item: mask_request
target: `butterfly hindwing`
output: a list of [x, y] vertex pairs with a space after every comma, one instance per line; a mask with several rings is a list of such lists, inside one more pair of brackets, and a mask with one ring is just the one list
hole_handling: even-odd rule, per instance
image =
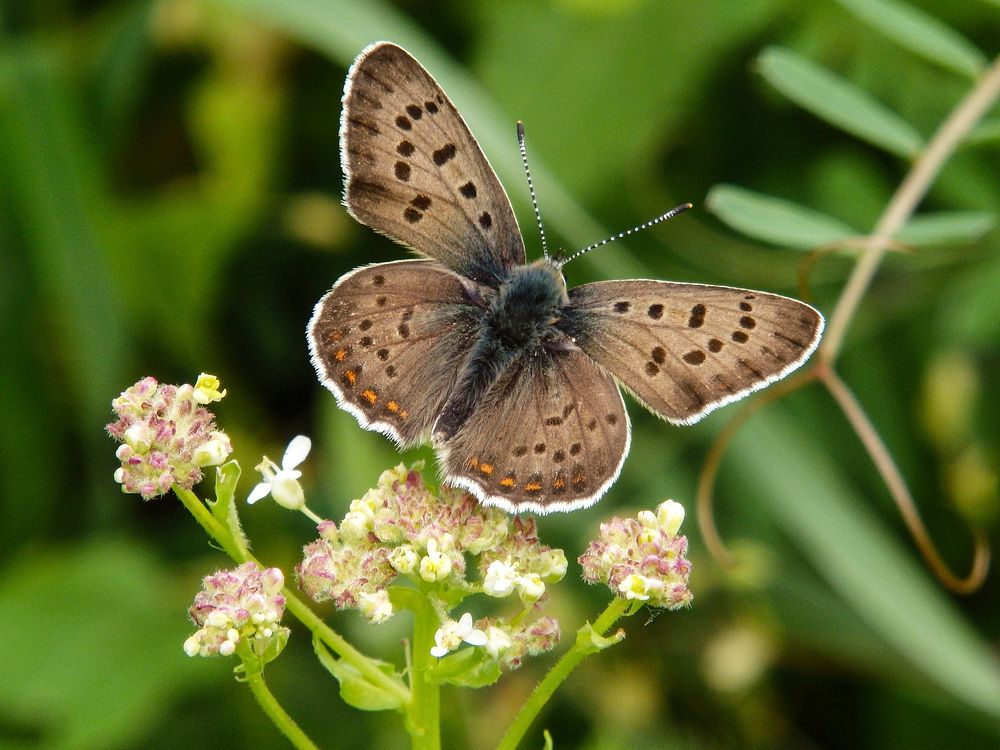
[[511, 512], [567, 510], [589, 506], [601, 496], [618, 475], [629, 448], [630, 425], [617, 384], [577, 348], [561, 351], [543, 350], [517, 360], [506, 369], [464, 426], [438, 450], [449, 483], [471, 490], [484, 504], [499, 506]]
[[570, 302], [560, 326], [582, 349], [655, 413], [676, 424], [691, 424], [718, 407], [735, 400], [778, 379], [803, 363], [818, 343], [825, 322], [813, 307], [783, 296], [728, 287], [645, 280], [594, 282], [570, 290]]
[[325, 385], [333, 391], [342, 407], [357, 418], [362, 427], [387, 434], [403, 448], [419, 443], [432, 425], [454, 383], [478, 329], [482, 310], [468, 301], [468, 282], [433, 261], [411, 260], [369, 265], [347, 274], [317, 303], [307, 331], [313, 363]]
[[523, 241], [506, 192], [460, 114], [430, 74], [410, 54], [395, 45], [383, 42], [370, 46], [359, 55], [349, 73], [344, 95], [340, 136], [345, 180], [345, 204], [356, 219], [467, 277], [481, 283], [497, 286], [505, 270], [525, 262]]

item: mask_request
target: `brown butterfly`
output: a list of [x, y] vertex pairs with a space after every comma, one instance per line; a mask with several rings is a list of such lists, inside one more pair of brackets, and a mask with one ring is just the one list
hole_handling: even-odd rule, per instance
[[447, 483], [467, 489], [484, 503], [515, 512], [567, 511], [593, 505], [617, 478], [630, 446], [630, 427], [619, 384], [657, 415], [675, 424], [691, 424], [711, 411], [767, 385], [801, 365], [818, 344], [825, 321], [810, 305], [781, 296], [735, 288], [648, 280], [600, 281], [568, 290], [561, 269], [565, 260], [547, 256], [526, 265], [524, 243], [506, 192], [460, 114], [430, 74], [406, 50], [383, 41], [366, 48], [354, 62], [346, 82], [340, 133], [346, 205], [352, 217], [426, 257], [364, 266], [344, 275], [317, 304], [307, 332], [312, 358], [320, 379], [364, 428], [384, 433], [404, 449], [431, 437]]

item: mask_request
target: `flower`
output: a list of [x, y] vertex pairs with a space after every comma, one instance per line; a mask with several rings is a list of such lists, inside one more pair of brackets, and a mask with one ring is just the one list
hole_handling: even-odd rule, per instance
[[486, 645], [488, 640], [485, 632], [474, 628], [471, 613], [465, 612], [458, 621], [449, 619], [435, 632], [435, 646], [430, 649], [431, 655], [440, 658], [457, 649], [463, 642], [476, 646]]
[[483, 581], [483, 591], [490, 596], [500, 598], [508, 596], [513, 590], [518, 577], [517, 571], [511, 563], [509, 557], [505, 561], [495, 560], [490, 563]]
[[420, 560], [419, 569], [420, 577], [427, 582], [434, 582], [442, 580], [448, 577], [452, 569], [452, 560], [448, 555], [438, 550], [438, 543], [436, 539], [432, 538], [427, 540], [427, 555]]
[[492, 625], [487, 627], [486, 632], [486, 642], [483, 647], [492, 659], [499, 659], [512, 647], [512, 640], [509, 633], [502, 628]]
[[548, 651], [555, 647], [560, 638], [560, 630], [558, 622], [553, 617], [541, 617], [533, 622], [515, 624], [501, 620], [492, 620], [486, 617], [475, 624], [486, 634], [486, 641], [483, 645], [486, 652], [490, 657], [498, 661], [501, 667], [508, 669], [518, 669], [526, 655], [537, 655]]
[[192, 396], [195, 402], [204, 405], [220, 400], [228, 393], [225, 389], [220, 392], [219, 389], [220, 381], [216, 376], [204, 373], [201, 373], [194, 387]]
[[410, 544], [406, 544], [393, 548], [389, 554], [389, 561], [393, 568], [399, 573], [407, 575], [412, 575], [416, 569], [420, 559], [418, 554]]
[[338, 608], [362, 608], [363, 614], [377, 616], [381, 622], [391, 616], [378, 599], [366, 599], [382, 592], [397, 573], [389, 563], [390, 549], [365, 542], [344, 540], [333, 521], [323, 521], [318, 527], [321, 538], [303, 547], [303, 560], [295, 569], [299, 587], [316, 602], [332, 600]]
[[304, 461], [311, 448], [311, 441], [306, 435], [298, 435], [290, 441], [283, 456], [281, 468], [265, 456], [256, 469], [261, 472], [264, 480], [256, 485], [251, 491], [247, 499], [248, 504], [252, 504], [270, 494], [278, 504], [291, 510], [301, 510], [304, 506], [304, 492], [298, 480], [302, 473], [295, 468]]
[[374, 624], [378, 624], [386, 621], [393, 615], [394, 611], [387, 591], [383, 589], [370, 593], [364, 593], [359, 596], [359, 602], [358, 607], [362, 614], [367, 619]]
[[659, 505], [655, 512], [642, 510], [634, 519], [613, 518], [600, 526], [600, 539], [591, 542], [579, 561], [583, 569], [583, 578], [591, 583], [600, 582], [607, 584], [615, 594], [630, 600], [641, 601], [652, 607], [674, 609], [690, 604], [693, 597], [688, 587], [691, 565], [686, 557], [687, 538], [677, 533], [684, 517], [684, 508], [671, 499]]
[[259, 569], [255, 562], [247, 562], [232, 570], [219, 571], [203, 579], [203, 590], [197, 594], [188, 614], [200, 630], [185, 640], [184, 649], [189, 656], [231, 655], [245, 642], [248, 653], [269, 660], [277, 656], [287, 640], [289, 629], [278, 625], [284, 613], [285, 601], [282, 591], [284, 576], [278, 568]]
[[540, 576], [536, 573], [531, 573], [526, 575], [520, 576], [516, 579], [516, 585], [518, 590], [518, 594], [522, 602], [527, 605], [535, 602], [541, 598], [545, 592], [545, 585]]
[[[177, 386], [158, 383], [155, 378], [146, 377], [121, 393], [111, 404], [119, 419], [107, 426], [108, 433], [122, 443], [115, 452], [121, 464], [113, 475], [124, 492], [140, 494], [146, 500], [167, 493], [174, 484], [190, 490], [202, 477], [202, 468], [223, 463], [232, 450], [228, 436], [215, 428], [214, 415], [202, 406], [195, 393], [195, 388], [188, 384]], [[217, 391], [218, 380], [214, 379], [216, 400], [225, 394]]]

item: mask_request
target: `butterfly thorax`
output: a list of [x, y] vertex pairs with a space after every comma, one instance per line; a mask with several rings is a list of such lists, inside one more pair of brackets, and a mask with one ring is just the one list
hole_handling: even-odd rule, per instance
[[513, 268], [495, 293], [484, 299], [484, 323], [433, 430], [435, 442], [440, 445], [450, 439], [482, 402], [483, 397], [514, 363], [530, 363], [532, 354], [544, 348], [560, 348], [555, 342], [566, 337], [554, 326], [568, 300], [565, 282], [558, 268], [546, 258], [531, 264]]
[[547, 336], [551, 336], [553, 323], [558, 319], [562, 308], [568, 301], [565, 282], [559, 269], [546, 258], [531, 264], [514, 268], [502, 284], [487, 313], [487, 335], [495, 336], [501, 345], [521, 351], [539, 346]]

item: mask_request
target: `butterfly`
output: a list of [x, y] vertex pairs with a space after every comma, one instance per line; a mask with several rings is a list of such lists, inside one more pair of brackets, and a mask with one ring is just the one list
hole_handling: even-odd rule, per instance
[[506, 192], [461, 115], [431, 75], [408, 52], [389, 42], [379, 42], [364, 49], [353, 63], [346, 81], [340, 130], [345, 205], [353, 218], [415, 251], [421, 258], [367, 265], [346, 273], [316, 305], [307, 330], [311, 358], [320, 379], [363, 428], [384, 433], [403, 449], [431, 439], [446, 483], [468, 490], [484, 504], [515, 512], [568, 511], [593, 505], [618, 477], [630, 446], [630, 425], [619, 385], [657, 415], [674, 424], [691, 424], [715, 409], [777, 380], [802, 364], [818, 344], [825, 320], [813, 307], [786, 297], [738, 288], [648, 280], [604, 281], [567, 288], [560, 259], [547, 256], [527, 264], [524, 243]]

